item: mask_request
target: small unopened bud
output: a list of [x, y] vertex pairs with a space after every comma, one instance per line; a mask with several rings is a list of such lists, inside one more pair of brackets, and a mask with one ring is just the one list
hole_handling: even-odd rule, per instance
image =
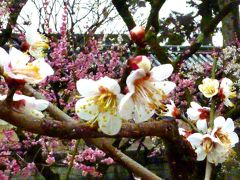
[[28, 42], [25, 41], [21, 43], [21, 50], [24, 52], [26, 52], [28, 49], [29, 51], [30, 45]]
[[128, 60], [128, 65], [133, 69], [131, 70], [142, 69], [146, 72], [149, 72], [151, 68], [151, 62], [146, 56], [142, 56], [140, 55]]
[[139, 45], [140, 44], [142, 44], [144, 40], [145, 36], [145, 31], [143, 27], [137, 27], [137, 26], [133, 28], [130, 32], [130, 34], [132, 41]]

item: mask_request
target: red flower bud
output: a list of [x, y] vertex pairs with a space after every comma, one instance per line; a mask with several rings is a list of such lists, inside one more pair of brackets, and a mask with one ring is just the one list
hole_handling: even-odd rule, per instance
[[144, 72], [149, 72], [151, 68], [151, 61], [145, 56], [138, 55], [140, 56], [137, 56], [128, 60], [128, 64], [131, 68], [133, 70], [140, 69], [138, 68], [143, 69], [146, 71]]
[[30, 45], [28, 42], [25, 41], [21, 43], [21, 50], [24, 52], [26, 52], [28, 49], [29, 51]]
[[144, 41], [145, 35], [145, 31], [143, 27], [136, 27], [138, 26], [134, 27], [130, 32], [130, 35], [133, 42], [134, 42], [138, 45], [142, 45]]

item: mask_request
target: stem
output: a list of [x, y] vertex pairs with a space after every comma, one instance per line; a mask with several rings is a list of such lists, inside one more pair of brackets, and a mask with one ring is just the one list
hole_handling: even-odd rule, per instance
[[6, 100], [4, 101], [9, 102], [11, 102], [13, 99], [14, 93], [15, 95], [16, 89], [14, 88], [10, 88], [12, 89], [9, 89]]
[[207, 161], [209, 160], [206, 160], [206, 167], [204, 180], [210, 180], [211, 179], [212, 165], [212, 164]]
[[73, 164], [73, 162], [75, 158], [75, 156], [77, 152], [80, 141], [80, 140], [79, 138], [76, 142], [73, 152], [70, 162], [70, 163], [68, 167], [67, 173], [64, 179], [64, 180], [68, 180], [69, 179], [69, 175], [70, 175]]
[[[216, 99], [212, 98], [211, 108], [210, 113], [210, 126], [213, 127], [215, 112], [215, 100]], [[214, 79], [215, 79], [215, 75], [217, 64], [217, 57], [214, 57], [212, 70], [211, 74], [211, 78]]]
[[198, 129], [194, 126], [192, 122], [190, 122], [182, 113], [181, 115], [181, 120], [189, 125], [194, 131], [198, 132]]

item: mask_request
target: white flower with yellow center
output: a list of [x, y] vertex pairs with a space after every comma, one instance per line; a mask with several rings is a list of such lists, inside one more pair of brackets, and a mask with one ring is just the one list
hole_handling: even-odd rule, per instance
[[156, 109], [157, 109], [162, 105], [160, 101], [166, 98], [166, 96], [176, 87], [175, 83], [168, 81], [164, 81], [173, 73], [173, 67], [169, 64], [164, 64], [166, 65], [161, 65], [157, 67], [154, 67], [151, 71], [147, 71], [147, 72], [143, 69], [138, 69], [133, 71], [128, 77], [126, 83], [129, 91], [123, 98], [120, 103], [119, 108], [119, 113], [122, 118], [128, 120], [133, 119], [136, 123], [140, 123], [148, 120], [154, 114]]
[[43, 60], [45, 59], [39, 59], [32, 61], [34, 62], [29, 62], [30, 58], [27, 54], [23, 53], [15, 48], [11, 48], [9, 54], [4, 50], [5, 49], [0, 48], [0, 61], [2, 64], [4, 71], [4, 75], [13, 79], [19, 79], [24, 80], [27, 82], [34, 84], [38, 83], [45, 79], [47, 76], [55, 74], [54, 73], [54, 72], [50, 65]]
[[210, 98], [216, 95], [217, 93], [218, 95], [219, 81], [215, 79], [206, 78], [201, 82], [204, 84], [200, 84], [198, 87], [201, 92], [202, 92], [205, 97]]
[[33, 57], [38, 58], [44, 58], [46, 54], [45, 52], [49, 49], [49, 47], [48, 42], [49, 44], [48, 38], [36, 31], [38, 30], [32, 28], [28, 28], [26, 32], [26, 40], [29, 45], [29, 52]]
[[[12, 107], [16, 110], [26, 114], [28, 114], [34, 117], [39, 118], [43, 118], [44, 116], [44, 114], [40, 111], [44, 111], [49, 105], [49, 102], [45, 100], [40, 99], [36, 99], [36, 98], [23, 95], [20, 95], [15, 93], [13, 97]], [[0, 101], [1, 101], [5, 100], [7, 96], [5, 95], [0, 95]]]
[[99, 129], [104, 133], [110, 135], [114, 135], [118, 133], [121, 129], [122, 121], [118, 113], [117, 108], [118, 110], [118, 105], [122, 96], [120, 93], [120, 87], [117, 81], [107, 77], [104, 77], [97, 81], [81, 79], [77, 82], [77, 91], [81, 94], [82, 98], [78, 100], [75, 106], [76, 114], [81, 118], [88, 121], [92, 124], [98, 122]]
[[208, 134], [194, 133], [195, 134], [191, 134], [187, 139], [191, 144], [197, 155], [197, 160], [200, 161], [204, 160], [207, 157], [208, 162], [213, 163], [216, 165], [223, 162], [227, 159], [230, 152], [228, 148], [227, 148], [223, 145], [214, 137]]
[[221, 143], [225, 145], [225, 146], [230, 148], [235, 146], [235, 144], [239, 142], [239, 140], [238, 136], [234, 131], [234, 123], [232, 119], [228, 117], [226, 121], [225, 118], [221, 116], [218, 116], [214, 121], [214, 127], [212, 132], [212, 136], [213, 136], [218, 139]]
[[237, 96], [236, 91], [233, 91], [233, 83], [230, 79], [226, 78], [223, 78], [221, 81], [220, 85], [219, 94], [220, 97], [223, 101], [225, 106], [230, 107], [234, 106], [234, 104], [229, 100], [232, 98], [238, 97]]

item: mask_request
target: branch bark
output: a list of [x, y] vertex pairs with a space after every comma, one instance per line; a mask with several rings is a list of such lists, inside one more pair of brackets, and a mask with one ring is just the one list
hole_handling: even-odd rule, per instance
[[0, 46], [3, 46], [10, 38], [12, 34], [13, 29], [12, 27], [16, 25], [17, 19], [23, 7], [27, 2], [27, 0], [13, 0], [11, 3], [10, 7], [9, 7], [12, 11], [9, 16], [9, 19], [6, 27], [2, 32], [0, 35]]
[[214, 17], [209, 24], [202, 32], [203, 33], [199, 34], [195, 41], [191, 44], [191, 46], [187, 48], [184, 52], [173, 64], [175, 68], [175, 71], [179, 69], [184, 60], [185, 60], [190, 57], [196, 52], [198, 51], [207, 36], [208, 38], [211, 33], [212, 33], [219, 23], [220, 22], [221, 22], [223, 18], [231, 12], [234, 8], [240, 4], [240, 0], [235, 0], [226, 5], [219, 13], [219, 14]]

